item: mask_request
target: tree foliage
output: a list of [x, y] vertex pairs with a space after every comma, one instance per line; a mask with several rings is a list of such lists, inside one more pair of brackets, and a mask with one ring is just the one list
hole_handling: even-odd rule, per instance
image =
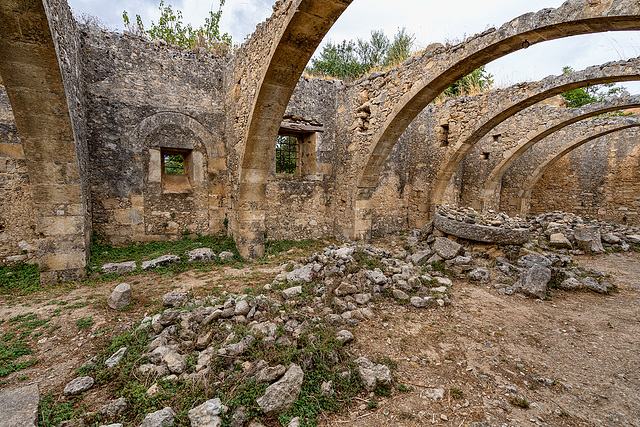
[[[578, 107], [597, 102], [601, 102], [607, 97], [623, 91], [624, 88], [617, 86], [613, 83], [606, 83], [608, 84], [594, 85], [590, 85], [567, 92], [562, 95], [568, 102], [568, 107]], [[566, 66], [562, 68], [564, 74], [569, 74], [575, 71], [571, 66]]]
[[311, 60], [311, 65], [306, 70], [308, 74], [319, 76], [328, 76], [350, 81], [354, 80], [374, 70], [398, 65], [410, 56], [415, 37], [403, 28], [396, 33], [392, 41], [387, 37], [382, 30], [372, 31], [370, 40], [359, 39], [350, 41], [344, 40], [340, 43], [328, 42], [323, 48], [318, 57]]
[[494, 76], [486, 71], [485, 66], [481, 66], [470, 74], [457, 81], [450, 87], [443, 92], [446, 97], [454, 97], [462, 95], [471, 95], [482, 92], [492, 87], [494, 82], [493, 78]]
[[221, 33], [219, 26], [225, 0], [220, 0], [218, 11], [209, 10], [209, 16], [205, 18], [205, 24], [195, 29], [189, 24], [184, 24], [182, 11], [173, 9], [170, 4], [166, 4], [161, 0], [159, 5], [160, 17], [157, 23], [152, 21], [149, 29], [145, 29], [141, 16], [136, 14], [135, 23], [132, 23], [127, 11], [123, 11], [123, 19], [125, 26], [130, 32], [144, 36], [152, 40], [163, 40], [167, 43], [189, 48], [203, 47], [221, 53], [226, 53], [232, 45], [231, 36], [227, 33]]

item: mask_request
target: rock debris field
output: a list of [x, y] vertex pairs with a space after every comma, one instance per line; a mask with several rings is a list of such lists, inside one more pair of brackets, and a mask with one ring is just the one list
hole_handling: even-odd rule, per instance
[[[113, 276], [90, 286], [74, 285], [3, 301], [3, 362], [12, 363], [2, 373], [0, 426], [249, 426], [356, 425], [547, 426], [640, 425], [640, 253], [640, 229], [595, 222], [561, 212], [543, 214], [527, 220], [446, 207], [423, 229], [378, 239], [370, 244], [330, 244], [316, 248], [294, 248], [250, 264], [234, 263], [232, 252], [216, 254], [209, 248], [193, 250], [188, 259], [200, 266], [219, 258], [227, 262], [210, 269], [191, 269], [172, 275], [156, 273], [157, 268], [184, 261], [172, 254], [144, 262], [140, 272], [135, 262], [105, 264], [101, 270]], [[16, 357], [5, 356], [22, 342], [24, 351]]]

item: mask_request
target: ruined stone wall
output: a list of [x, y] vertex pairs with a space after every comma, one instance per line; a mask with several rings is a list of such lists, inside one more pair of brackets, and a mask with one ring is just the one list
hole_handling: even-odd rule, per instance
[[[225, 119], [224, 98], [222, 94], [223, 71], [228, 59], [202, 51], [194, 52], [156, 42], [152, 43], [135, 36], [112, 33], [85, 26], [82, 31], [88, 118], [87, 123], [91, 170], [90, 181], [93, 204], [92, 218], [96, 232], [111, 243], [122, 244], [134, 241], [163, 240], [193, 233], [216, 234], [224, 230], [224, 182], [226, 174], [224, 146]], [[162, 149], [184, 150], [189, 153], [189, 188], [168, 189], [161, 168]]]
[[34, 262], [38, 245], [38, 237], [35, 231], [36, 225], [32, 195], [27, 167], [9, 101], [4, 87], [0, 85], [0, 263], [11, 263], [19, 261], [25, 261]]
[[546, 172], [536, 186], [532, 194], [531, 209], [532, 214], [557, 210], [569, 211], [579, 215], [611, 222], [640, 225], [640, 139], [636, 128], [610, 134], [597, 139], [578, 148], [565, 156]]

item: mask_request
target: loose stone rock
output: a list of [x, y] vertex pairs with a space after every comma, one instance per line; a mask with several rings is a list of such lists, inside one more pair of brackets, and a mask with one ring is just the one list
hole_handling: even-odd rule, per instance
[[304, 374], [299, 365], [291, 365], [283, 377], [278, 381], [267, 388], [264, 396], [257, 399], [258, 404], [266, 415], [272, 415], [284, 412], [290, 409], [299, 396], [304, 378]]
[[270, 383], [276, 380], [284, 375], [287, 369], [282, 365], [278, 365], [275, 367], [266, 367], [259, 371], [255, 377], [256, 383]]
[[337, 340], [343, 343], [348, 343], [353, 341], [354, 340], [354, 336], [353, 335], [350, 331], [346, 330], [340, 330], [336, 335], [336, 340]]
[[302, 294], [302, 287], [300, 286], [296, 286], [283, 290], [282, 293], [284, 299], [288, 299], [293, 298]]
[[112, 368], [119, 364], [122, 358], [126, 355], [128, 348], [126, 347], [122, 347], [115, 353], [109, 358], [105, 361], [105, 365], [106, 365], [110, 368]]
[[167, 307], [180, 307], [186, 304], [188, 297], [187, 293], [182, 293], [177, 291], [173, 291], [168, 293], [163, 296], [163, 305]]
[[397, 289], [394, 289], [392, 292], [394, 298], [400, 300], [407, 300], [410, 298], [408, 294], [407, 294], [401, 290]]
[[130, 285], [126, 283], [120, 283], [112, 292], [107, 301], [108, 306], [113, 309], [118, 310], [124, 308], [130, 304], [132, 299], [132, 290]]
[[572, 249], [572, 247], [571, 243], [564, 234], [560, 233], [555, 233], [557, 234], [552, 234], [550, 237], [550, 241], [549, 246], [556, 248], [561, 248]]
[[196, 262], [201, 262], [203, 263], [215, 261], [216, 255], [211, 248], [198, 248], [189, 252], [188, 255], [189, 262], [193, 263]]
[[223, 261], [231, 261], [233, 260], [235, 255], [231, 252], [227, 251], [223, 251], [217, 256]]
[[170, 407], [166, 407], [161, 410], [148, 414], [143, 420], [139, 427], [160, 427], [173, 426], [174, 422], [175, 413]]
[[112, 418], [122, 414], [127, 408], [126, 398], [122, 397], [117, 399], [109, 401], [101, 407], [100, 413], [108, 418]]
[[441, 237], [437, 237], [434, 242], [433, 249], [437, 255], [446, 260], [452, 259], [456, 257], [463, 249], [461, 245], [447, 238]]
[[137, 267], [135, 261], [128, 261], [130, 262], [116, 263], [107, 263], [102, 266], [102, 273], [104, 274], [115, 273], [121, 275], [129, 273], [134, 271]]
[[527, 295], [536, 297], [542, 299], [546, 298], [547, 286], [551, 278], [551, 271], [550, 269], [539, 264], [535, 264], [526, 271], [514, 286], [514, 289]]
[[188, 416], [191, 422], [191, 427], [218, 427], [223, 423], [219, 415], [226, 412], [228, 408], [222, 404], [220, 398], [216, 398], [207, 401], [200, 405], [192, 409], [188, 412]]
[[90, 389], [94, 384], [94, 378], [86, 376], [84, 377], [80, 377], [73, 380], [66, 385], [63, 391], [64, 395], [73, 395], [78, 394]]
[[376, 364], [364, 357], [360, 357], [355, 362], [358, 367], [358, 371], [368, 392], [372, 392], [378, 385], [385, 386], [389, 386], [392, 382], [392, 376], [388, 367], [381, 364]]
[[180, 257], [175, 255], [164, 255], [155, 259], [143, 262], [141, 267], [143, 271], [144, 270], [154, 269], [161, 266], [166, 266], [174, 264], [181, 262]]
[[426, 305], [428, 305], [426, 300], [420, 297], [416, 296], [412, 297], [411, 296], [410, 303], [411, 305], [418, 308], [423, 308], [428, 306]]

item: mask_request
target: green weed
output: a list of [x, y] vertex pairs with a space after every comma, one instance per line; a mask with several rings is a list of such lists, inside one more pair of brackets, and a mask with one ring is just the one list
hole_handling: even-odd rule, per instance
[[40, 282], [40, 270], [37, 264], [30, 264], [21, 263], [9, 266], [5, 265], [0, 266], [0, 294], [25, 295], [42, 289]]

